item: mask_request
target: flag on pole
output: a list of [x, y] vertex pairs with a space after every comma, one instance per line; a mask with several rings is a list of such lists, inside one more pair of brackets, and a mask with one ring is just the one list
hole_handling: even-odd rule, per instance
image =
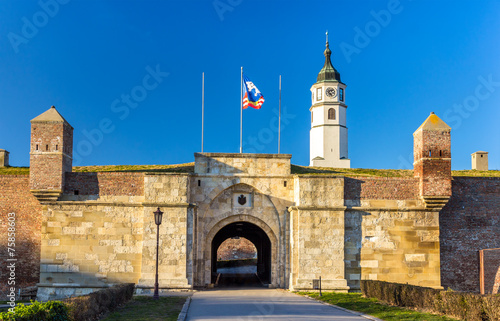
[[245, 109], [249, 107], [249, 106], [254, 108], [259, 110], [264, 102], [264, 98], [260, 91], [258, 89], [249, 78], [244, 75], [243, 76], [243, 86], [244, 90], [243, 101], [243, 109]]

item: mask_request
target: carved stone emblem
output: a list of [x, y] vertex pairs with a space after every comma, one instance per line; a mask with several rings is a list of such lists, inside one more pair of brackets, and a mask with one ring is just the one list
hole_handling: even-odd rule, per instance
[[247, 200], [246, 195], [245, 197], [242, 193], [238, 198], [238, 203], [242, 206], [246, 204]]

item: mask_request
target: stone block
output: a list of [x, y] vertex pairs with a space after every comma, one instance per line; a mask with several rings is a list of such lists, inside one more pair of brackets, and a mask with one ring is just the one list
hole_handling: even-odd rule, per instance
[[424, 254], [405, 254], [405, 261], [408, 262], [425, 262], [426, 260], [426, 255]]
[[363, 268], [377, 268], [379, 264], [379, 261], [377, 260], [363, 260], [360, 262], [360, 266]]
[[60, 239], [49, 239], [47, 243], [48, 246], [59, 246], [60, 244]]

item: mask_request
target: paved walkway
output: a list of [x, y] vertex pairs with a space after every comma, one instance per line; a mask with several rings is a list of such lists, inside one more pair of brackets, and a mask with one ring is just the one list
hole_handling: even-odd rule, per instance
[[233, 289], [195, 292], [192, 298], [186, 320], [233, 320], [237, 321], [264, 320], [324, 320], [347, 321], [368, 321], [367, 319], [315, 301], [283, 290], [246, 288], [247, 289]]

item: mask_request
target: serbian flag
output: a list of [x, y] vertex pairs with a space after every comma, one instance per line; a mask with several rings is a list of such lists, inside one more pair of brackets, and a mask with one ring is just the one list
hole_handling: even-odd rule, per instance
[[264, 98], [260, 91], [258, 89], [249, 78], [244, 75], [243, 76], [244, 89], [243, 104], [243, 109], [245, 109], [249, 107], [249, 106], [254, 108], [259, 110], [264, 102]]

